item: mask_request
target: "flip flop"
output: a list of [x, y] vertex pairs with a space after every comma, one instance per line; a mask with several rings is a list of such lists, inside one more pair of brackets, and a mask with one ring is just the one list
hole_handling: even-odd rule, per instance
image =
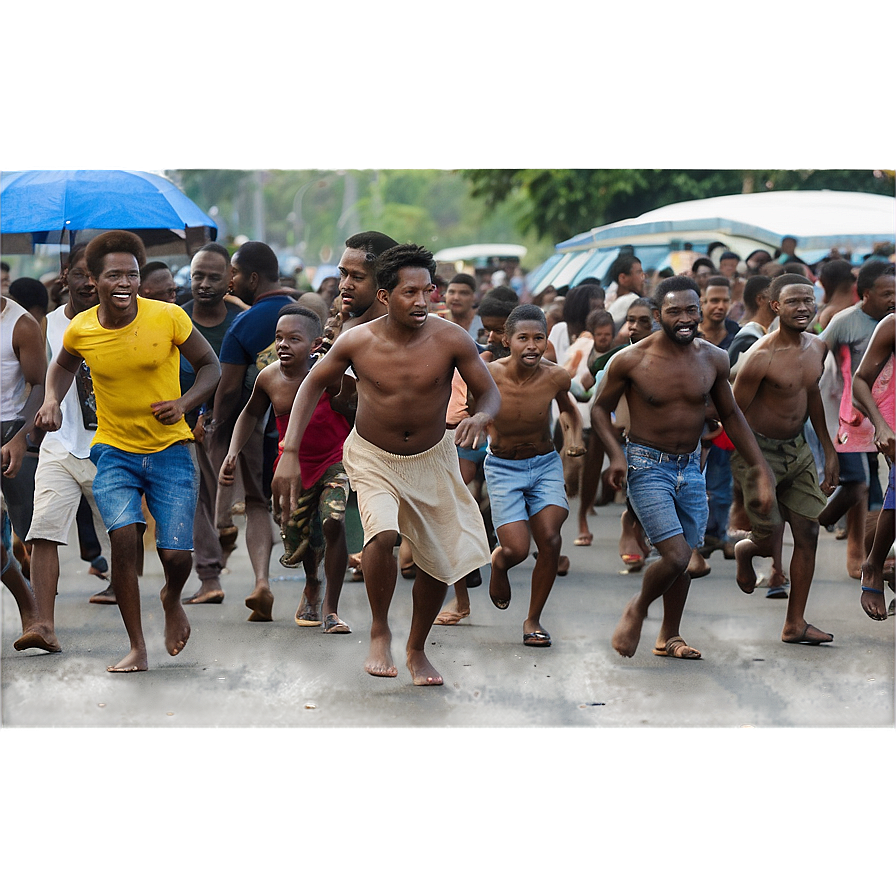
[[782, 585], [778, 585], [767, 588], [766, 598], [771, 599], [789, 599], [789, 594], [786, 588]]
[[323, 623], [323, 633], [351, 633], [350, 627], [335, 614], [331, 613], [326, 616]]
[[536, 647], [551, 647], [551, 638], [550, 634], [542, 630], [523, 634], [523, 642], [525, 646]]
[[787, 639], [782, 637], [782, 642], [787, 643], [801, 644], [818, 645], [829, 642], [833, 640], [833, 635], [826, 633], [820, 633], [827, 636], [824, 638], [818, 638], [806, 637], [811, 624], [807, 623], [800, 637], [793, 639]]
[[[676, 636], [668, 640], [663, 648], [655, 646], [652, 651], [654, 655], [682, 659], [695, 660], [703, 658], [700, 652], [686, 643], [682, 637]], [[684, 653], [685, 650], [692, 651], [691, 653]]]
[[89, 603], [107, 605], [114, 605], [118, 603], [111, 585], [105, 589], [93, 595], [89, 599]]
[[461, 620], [470, 616], [470, 609], [463, 612], [443, 611], [437, 616], [433, 624], [438, 625], [455, 625]]
[[303, 598], [295, 614], [295, 621], [297, 625], [305, 627], [312, 627], [321, 625], [320, 611], [319, 607], [312, 607], [305, 602]]

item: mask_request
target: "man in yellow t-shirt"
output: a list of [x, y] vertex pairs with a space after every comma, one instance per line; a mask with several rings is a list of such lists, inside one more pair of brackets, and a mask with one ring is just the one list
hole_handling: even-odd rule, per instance
[[[192, 533], [197, 491], [196, 473], [189, 447], [192, 436], [183, 414], [210, 398], [221, 374], [215, 352], [179, 306], [138, 298], [139, 270], [146, 260], [142, 240], [128, 231], [108, 231], [90, 242], [84, 255], [100, 304], [76, 316], [65, 332], [62, 349], [52, 362], [47, 378], [45, 401], [37, 415], [37, 425], [51, 432], [61, 425], [60, 402], [83, 359], [91, 369], [97, 408], [98, 427], [89, 456], [98, 468], [93, 485], [95, 499], [110, 535], [112, 550], [112, 584], [130, 641], [130, 652], [107, 672], [145, 671], [149, 664], [142, 630], [137, 569], [138, 545], [145, 522], [142, 512], [142, 494], [156, 523], [156, 543], [166, 579], [160, 597], [165, 614], [165, 642], [169, 655], [177, 655], [187, 643], [191, 630], [179, 597], [192, 568]], [[184, 395], [180, 395], [179, 366], [181, 353], [196, 371], [196, 382]]]

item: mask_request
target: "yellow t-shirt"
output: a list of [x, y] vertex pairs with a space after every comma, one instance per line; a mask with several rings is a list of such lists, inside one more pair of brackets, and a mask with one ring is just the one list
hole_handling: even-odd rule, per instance
[[151, 404], [158, 401], [173, 400], [181, 396], [179, 377], [180, 354], [178, 348], [189, 336], [194, 328], [190, 319], [180, 306], [137, 297], [138, 310], [134, 321], [120, 329], [106, 329], [98, 322], [98, 305], [77, 315], [64, 332], [63, 345], [67, 351], [84, 359], [91, 371], [97, 407], [98, 428], [92, 444], [106, 444], [131, 453], [144, 454], [156, 453], [182, 440], [192, 440], [191, 430], [183, 419], [171, 426], [160, 423], [152, 414]]

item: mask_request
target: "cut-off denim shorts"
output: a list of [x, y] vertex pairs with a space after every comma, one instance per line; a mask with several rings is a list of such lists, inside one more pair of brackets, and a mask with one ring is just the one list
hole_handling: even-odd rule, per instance
[[568, 503], [565, 492], [562, 463], [556, 450], [546, 454], [524, 459], [505, 459], [497, 457], [489, 452], [484, 460], [484, 469], [491, 507], [493, 525], [496, 531], [502, 526], [514, 522], [527, 520], [551, 504], [568, 509]]
[[191, 455], [189, 443], [175, 443], [160, 452], [148, 454], [129, 453], [106, 444], [97, 443], [91, 448], [90, 457], [98, 469], [93, 484], [94, 497], [108, 532], [133, 524], [145, 525], [141, 499], [145, 494], [147, 506], [156, 524], [156, 546], [161, 549], [190, 551], [193, 547], [193, 526], [198, 490], [198, 474]]
[[700, 465], [700, 448], [689, 454], [670, 454], [629, 441], [626, 446], [628, 498], [651, 543], [656, 544], [681, 533], [692, 549], [702, 545], [708, 517], [708, 506], [705, 481]]

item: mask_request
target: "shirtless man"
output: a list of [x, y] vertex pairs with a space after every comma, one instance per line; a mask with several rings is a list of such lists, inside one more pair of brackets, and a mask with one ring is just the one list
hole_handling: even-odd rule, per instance
[[[365, 535], [363, 555], [364, 578], [372, 613], [370, 652], [364, 668], [372, 676], [395, 677], [388, 614], [398, 571], [393, 552], [399, 532], [410, 544], [418, 570], [413, 586], [413, 613], [407, 647], [407, 664], [415, 685], [441, 685], [444, 681], [425, 655], [425, 641], [447, 591], [447, 585], [489, 561], [488, 543], [478, 508], [460, 476], [455, 443], [468, 447], [481, 440], [501, 405], [498, 391], [470, 336], [456, 325], [428, 313], [435, 263], [430, 252], [415, 245], [401, 245], [385, 251], [377, 260], [377, 301], [388, 309], [385, 315], [341, 334], [326, 354], [312, 368], [296, 395], [283, 444], [283, 454], [272, 483], [275, 508], [287, 519], [295, 507], [301, 488], [298, 448], [322, 392], [352, 366], [357, 377], [358, 405], [355, 428], [345, 441], [343, 460], [353, 488], [357, 491]], [[478, 403], [477, 413], [460, 421], [454, 432], [446, 430], [446, 413], [454, 370], [458, 369]]]
[[[751, 535], [735, 545], [738, 586], [746, 593], [752, 593], [757, 582], [751, 559], [756, 556], [770, 557], [780, 553], [785, 521], [790, 525], [794, 543], [790, 569], [790, 592], [782, 642], [816, 644], [832, 641], [834, 636], [823, 632], [807, 622], [804, 615], [814, 570], [819, 525], [817, 518], [837, 484], [839, 467], [836, 452], [827, 430], [819, 385], [827, 348], [819, 338], [806, 332], [815, 315], [815, 298], [811, 281], [797, 274], [784, 274], [772, 281], [769, 294], [770, 306], [779, 317], [779, 328], [758, 341], [747, 356], [734, 384], [734, 396], [776, 478], [776, 501], [769, 515], [759, 514], [755, 509], [753, 476], [738, 450], [731, 456], [731, 469], [743, 492], [745, 509], [750, 522]], [[808, 418], [818, 435], [825, 455], [824, 480], [819, 487], [814, 457], [802, 431]]]
[[584, 454], [581, 417], [569, 393], [572, 378], [564, 368], [543, 359], [547, 338], [547, 323], [540, 307], [528, 304], [516, 307], [506, 319], [504, 341], [511, 355], [493, 362], [489, 368], [501, 395], [501, 409], [489, 428], [490, 442], [484, 465], [491, 503], [492, 517], [499, 543], [491, 557], [490, 599], [500, 610], [508, 609], [512, 595], [507, 571], [528, 557], [531, 531], [538, 553], [532, 577], [528, 615], [523, 624], [523, 644], [535, 647], [551, 647], [551, 637], [541, 626], [540, 617], [558, 572], [561, 543], [561, 527], [568, 515], [562, 464], [551, 437], [551, 404], [557, 400], [567, 456], [578, 457]]
[[[881, 621], [894, 614], [894, 603], [885, 608], [883, 588], [884, 582], [884, 563], [894, 539], [894, 519], [896, 515], [896, 500], [894, 496], [894, 462], [896, 458], [896, 438], [893, 426], [894, 422], [893, 369], [896, 346], [896, 316], [889, 314], [877, 326], [853, 379], [853, 406], [866, 416], [874, 427], [874, 443], [878, 451], [883, 454], [890, 466], [888, 484], [881, 511], [878, 517], [871, 548], [861, 568], [861, 605], [870, 618]], [[880, 376], [889, 367], [889, 376]]]
[[[698, 660], [700, 652], [686, 644], [679, 630], [690, 581], [687, 571], [693, 548], [700, 546], [708, 513], [705, 484], [700, 468], [700, 439], [706, 418], [707, 398], [711, 399], [729, 436], [757, 474], [760, 510], [769, 511], [774, 497], [774, 482], [755, 440], [734, 400], [728, 382], [727, 353], [696, 337], [700, 320], [699, 287], [689, 276], [664, 279], [656, 288], [654, 316], [662, 328], [615, 355], [607, 369], [592, 411], [592, 423], [610, 459], [610, 482], [617, 490], [628, 484], [628, 497], [647, 534], [661, 556], [645, 572], [640, 593], [628, 603], [612, 637], [612, 645], [621, 656], [634, 656], [650, 603], [663, 595], [664, 615], [654, 650], [655, 655]], [[610, 416], [623, 394], [627, 400], [631, 421], [625, 455], [619, 446]]]
[[[192, 567], [192, 536], [196, 497], [196, 473], [188, 445], [192, 435], [183, 414], [210, 398], [221, 374], [215, 353], [178, 305], [138, 298], [139, 269], [146, 257], [141, 239], [128, 231], [108, 231], [91, 240], [85, 252], [86, 264], [100, 303], [76, 316], [65, 330], [62, 348], [52, 361], [47, 377], [45, 398], [34, 423], [49, 432], [58, 431], [62, 422], [61, 403], [83, 359], [89, 366], [95, 391], [98, 427], [89, 456], [97, 468], [92, 491], [110, 536], [112, 555], [112, 583], [131, 647], [126, 656], [106, 671], [117, 673], [145, 671], [149, 666], [143, 633], [137, 567], [142, 529], [146, 528], [140, 501], [143, 495], [156, 524], [156, 542], [166, 581], [160, 595], [165, 618], [165, 647], [172, 657], [182, 652], [190, 635], [190, 625], [179, 599]], [[194, 387], [181, 396], [178, 375], [181, 353], [197, 372]]]

